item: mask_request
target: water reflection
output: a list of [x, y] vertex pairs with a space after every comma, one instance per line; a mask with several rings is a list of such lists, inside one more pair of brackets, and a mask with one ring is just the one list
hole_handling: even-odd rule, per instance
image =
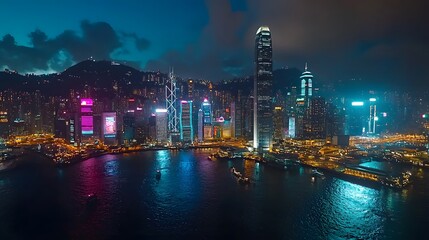
[[118, 174], [118, 161], [116, 160], [112, 160], [110, 161], [106, 161], [104, 164], [104, 174], [107, 176], [114, 176]]
[[[429, 188], [427, 182], [429, 171], [421, 169], [414, 185], [409, 190], [397, 191], [387, 188], [373, 189], [337, 179], [326, 173], [325, 179], [311, 183], [310, 169], [304, 168], [292, 171], [285, 171], [250, 161], [239, 160], [227, 161], [220, 160], [212, 161], [206, 160], [211, 151], [164, 151], [134, 153], [125, 155], [107, 155], [82, 162], [60, 170], [47, 165], [35, 172], [32, 167], [4, 174], [0, 178], [0, 232], [9, 234], [16, 230], [34, 230], [34, 222], [54, 224], [59, 231], [70, 235], [58, 239], [109, 239], [119, 236], [138, 239], [163, 237], [168, 238], [223, 239], [236, 238], [261, 239], [271, 236], [276, 239], [403, 239], [415, 232], [424, 233], [429, 222], [425, 211], [429, 197]], [[234, 165], [238, 170], [258, 182], [247, 186], [239, 185], [228, 169]], [[96, 208], [89, 211], [85, 206], [85, 194], [96, 193], [100, 200]], [[162, 177], [158, 182], [155, 177], [156, 169], [162, 169]], [[45, 228], [39, 231], [47, 235], [53, 228]], [[48, 222], [50, 216], [58, 217]]]
[[[326, 225], [322, 227], [327, 234], [332, 237], [349, 238], [372, 238], [380, 236], [383, 222], [383, 214], [380, 201], [378, 201], [379, 197], [379, 193], [377, 190], [365, 187], [337, 179], [333, 179], [331, 187], [328, 191], [327, 195], [330, 199], [321, 202], [324, 210], [321, 217]], [[375, 213], [381, 213], [379, 215]]]

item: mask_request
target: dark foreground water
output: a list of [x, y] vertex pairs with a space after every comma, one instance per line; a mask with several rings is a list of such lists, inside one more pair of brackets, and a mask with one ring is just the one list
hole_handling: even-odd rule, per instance
[[[383, 239], [420, 239], [429, 233], [429, 171], [417, 170], [417, 178], [411, 189], [399, 191], [385, 188], [358, 185], [328, 176], [323, 180], [311, 181], [310, 170], [302, 168], [292, 171], [285, 171], [263, 166], [249, 161], [208, 161], [209, 150], [184, 152], [157, 151], [118, 155], [108, 155], [91, 159], [63, 169], [56, 168], [41, 159], [33, 159], [14, 171], [0, 173], [0, 239], [198, 239]], [[232, 166], [251, 177], [254, 183], [244, 186], [239, 184], [228, 169]], [[87, 207], [85, 195], [95, 192], [100, 200], [94, 207]], [[160, 181], [155, 178], [156, 169], [163, 169]], [[371, 162], [379, 167], [389, 169], [389, 164]]]

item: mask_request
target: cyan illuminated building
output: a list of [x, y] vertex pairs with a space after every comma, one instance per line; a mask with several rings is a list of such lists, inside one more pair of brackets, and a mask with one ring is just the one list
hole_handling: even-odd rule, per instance
[[345, 134], [348, 135], [355, 136], [359, 136], [366, 132], [368, 127], [368, 114], [366, 106], [365, 108], [365, 103], [362, 101], [353, 101], [347, 106], [346, 125], [346, 130]]
[[209, 139], [213, 138], [213, 134], [212, 117], [212, 111], [210, 101], [209, 103], [208, 99], [204, 99], [202, 105], [203, 121], [203, 138], [205, 139]]
[[193, 132], [192, 119], [192, 103], [194, 102], [190, 101], [182, 100], [180, 103], [179, 117], [180, 139], [183, 143], [192, 143], [194, 134]]
[[272, 110], [272, 86], [273, 82], [272, 63], [272, 41], [270, 29], [266, 26], [262, 26], [256, 31], [255, 44], [255, 67], [254, 90], [254, 102], [253, 106], [254, 112], [253, 116], [254, 128], [254, 135], [253, 140], [254, 148], [259, 151], [268, 151], [272, 144], [273, 127]]
[[198, 129], [198, 141], [201, 142], [203, 141], [203, 131], [204, 127], [203, 122], [203, 113], [202, 109], [199, 109], [198, 114], [198, 125], [197, 123]]
[[301, 76], [300, 75], [301, 83], [301, 97], [303, 97], [307, 99], [312, 97], [313, 95], [313, 82], [312, 84], [313, 76], [312, 74], [309, 70], [308, 72], [308, 67], [306, 62], [305, 67], [305, 69]]
[[377, 113], [376, 102], [376, 98], [370, 98], [369, 101], [369, 113], [368, 130], [368, 134], [376, 134], [376, 121], [378, 120]]

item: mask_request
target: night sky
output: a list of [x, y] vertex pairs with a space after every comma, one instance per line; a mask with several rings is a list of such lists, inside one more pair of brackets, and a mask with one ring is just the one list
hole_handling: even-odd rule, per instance
[[126, 1], [104, 0], [79, 0], [69, 1], [47, 0], [0, 0], [0, 70], [7, 68], [23, 73], [31, 72], [40, 73], [61, 71], [75, 63], [91, 57], [97, 60], [115, 60], [145, 70], [160, 70], [167, 73], [170, 66], [174, 66], [176, 73], [184, 77], [203, 78], [216, 81], [237, 76], [253, 74], [254, 35], [260, 25], [268, 25], [272, 32], [273, 42], [274, 68], [289, 67], [303, 68], [305, 62], [309, 62], [309, 68], [320, 82], [343, 79], [361, 78], [368, 82], [392, 84], [406, 86], [412, 83], [429, 85], [428, 69], [429, 63], [429, 4], [422, 0], [328, 0], [324, 1], [300, 0], [169, 0], [130, 0]]

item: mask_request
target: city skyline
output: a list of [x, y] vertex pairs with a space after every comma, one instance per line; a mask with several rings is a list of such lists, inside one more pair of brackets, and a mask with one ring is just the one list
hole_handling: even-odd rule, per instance
[[[166, 72], [170, 66], [174, 66], [178, 75], [215, 81], [253, 74], [251, 34], [261, 25], [267, 25], [276, 33], [273, 47], [277, 50], [273, 57], [274, 69], [287, 66], [300, 68], [308, 61], [319, 82], [360, 78], [367, 83], [404, 86], [411, 87], [422, 83], [427, 80], [427, 74], [422, 70], [428, 61], [424, 56], [428, 49], [424, 9], [424, 3], [420, 1], [406, 4], [399, 1], [384, 3], [362, 2], [354, 4], [331, 1], [321, 6], [317, 3], [272, 1], [265, 3], [255, 3], [242, 0], [190, 2], [186, 4], [164, 1], [152, 5], [135, 1], [123, 5], [109, 2], [100, 8], [100, 1], [90, 1], [77, 11], [78, 4], [53, 4], [49, 1], [30, 2], [24, 1], [6, 1], [1, 4], [0, 21], [7, 23], [0, 30], [0, 53], [0, 71], [6, 67], [21, 72], [32, 72], [61, 71], [72, 64], [91, 57], [98, 60], [115, 60], [146, 70], [159, 70]], [[32, 16], [31, 11], [40, 12], [29, 23], [25, 16]], [[52, 20], [61, 17], [66, 20], [60, 23]]]
[[429, 199], [429, 90], [425, 89], [428, 74], [424, 70], [429, 43], [423, 16], [425, 9], [415, 3], [332, 0], [328, 2], [226, 0], [144, 1], [130, 0], [126, 4], [107, 0], [60, 2], [52, 0], [6, 0], [0, 4], [0, 21], [9, 23], [0, 27], [0, 236], [4, 239], [266, 239], [419, 239], [426, 235], [429, 219], [424, 211]]

